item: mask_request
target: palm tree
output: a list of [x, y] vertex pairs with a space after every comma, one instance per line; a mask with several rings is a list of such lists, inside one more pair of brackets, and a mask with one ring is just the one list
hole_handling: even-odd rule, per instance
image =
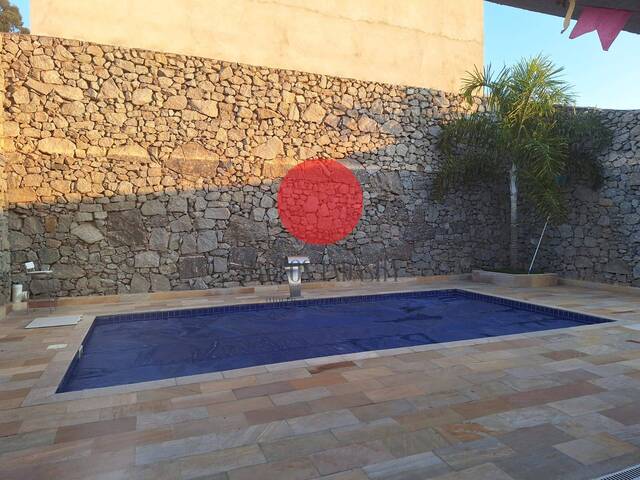
[[595, 187], [602, 177], [596, 155], [610, 142], [610, 133], [603, 127], [596, 113], [572, 109], [574, 100], [570, 85], [562, 79], [562, 68], [557, 67], [546, 57], [540, 55], [529, 59], [525, 59], [496, 73], [489, 64], [483, 71], [476, 70], [463, 79], [462, 95], [470, 102], [477, 93], [484, 93], [486, 111], [479, 111], [455, 120], [444, 127], [439, 144], [445, 159], [435, 178], [435, 195], [440, 198], [453, 187], [481, 182], [496, 182], [508, 177], [510, 196], [510, 264], [512, 269], [519, 268], [518, 217], [518, 201], [519, 195], [531, 204], [542, 217], [554, 222], [560, 221], [565, 213], [564, 182], [558, 180], [579, 177], [588, 178]]

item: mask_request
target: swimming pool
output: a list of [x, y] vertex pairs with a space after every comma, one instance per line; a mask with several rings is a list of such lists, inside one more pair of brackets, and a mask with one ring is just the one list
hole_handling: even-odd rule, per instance
[[65, 392], [184, 376], [316, 357], [513, 334], [608, 322], [602, 318], [459, 290], [450, 289], [418, 292], [308, 300], [270, 304], [239, 305], [198, 309], [105, 316], [96, 318], [83, 343], [82, 354], [75, 357], [57, 391]]

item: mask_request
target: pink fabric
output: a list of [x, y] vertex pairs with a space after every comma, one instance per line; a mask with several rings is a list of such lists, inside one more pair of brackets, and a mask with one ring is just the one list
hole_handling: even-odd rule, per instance
[[632, 14], [631, 11], [615, 9], [588, 7], [584, 7], [578, 20], [570, 35], [571, 39], [596, 30], [598, 33], [603, 50], [607, 51], [625, 25]]

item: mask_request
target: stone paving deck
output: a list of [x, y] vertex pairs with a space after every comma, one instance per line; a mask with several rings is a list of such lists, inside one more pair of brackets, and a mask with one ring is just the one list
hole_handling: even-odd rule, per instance
[[630, 291], [615, 292], [569, 286], [529, 289], [512, 289], [458, 280], [434, 283], [417, 280], [369, 284], [334, 285], [306, 289], [307, 297], [437, 288], [464, 288], [617, 319], [615, 323], [419, 347], [294, 362], [156, 382], [64, 396], [51, 394], [91, 320], [98, 314], [252, 302], [285, 294], [283, 288], [237, 289], [223, 296], [221, 291], [189, 292], [64, 300], [54, 315], [83, 313], [84, 319], [77, 326], [24, 330], [26, 323], [48, 311], [14, 312], [0, 324], [0, 479], [134, 479], [295, 480], [314, 479], [341, 480], [414, 479], [467, 480], [590, 479], [640, 462], [640, 296]]

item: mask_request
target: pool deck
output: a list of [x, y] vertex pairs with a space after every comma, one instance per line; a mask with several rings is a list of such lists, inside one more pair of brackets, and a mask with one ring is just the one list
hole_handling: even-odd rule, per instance
[[114, 479], [305, 480], [389, 480], [512, 480], [592, 479], [640, 462], [640, 295], [630, 290], [609, 291], [566, 285], [542, 288], [506, 288], [459, 279], [419, 279], [394, 282], [311, 285], [303, 291], [308, 298], [442, 288], [461, 288], [616, 319], [614, 323], [316, 359], [58, 395], [53, 391], [95, 315], [258, 302], [287, 293], [283, 288], [267, 287], [71, 299], [64, 300], [53, 315], [84, 314], [77, 326], [27, 330], [23, 328], [33, 317], [50, 315], [48, 310], [12, 313], [0, 325], [0, 477], [4, 479]]

